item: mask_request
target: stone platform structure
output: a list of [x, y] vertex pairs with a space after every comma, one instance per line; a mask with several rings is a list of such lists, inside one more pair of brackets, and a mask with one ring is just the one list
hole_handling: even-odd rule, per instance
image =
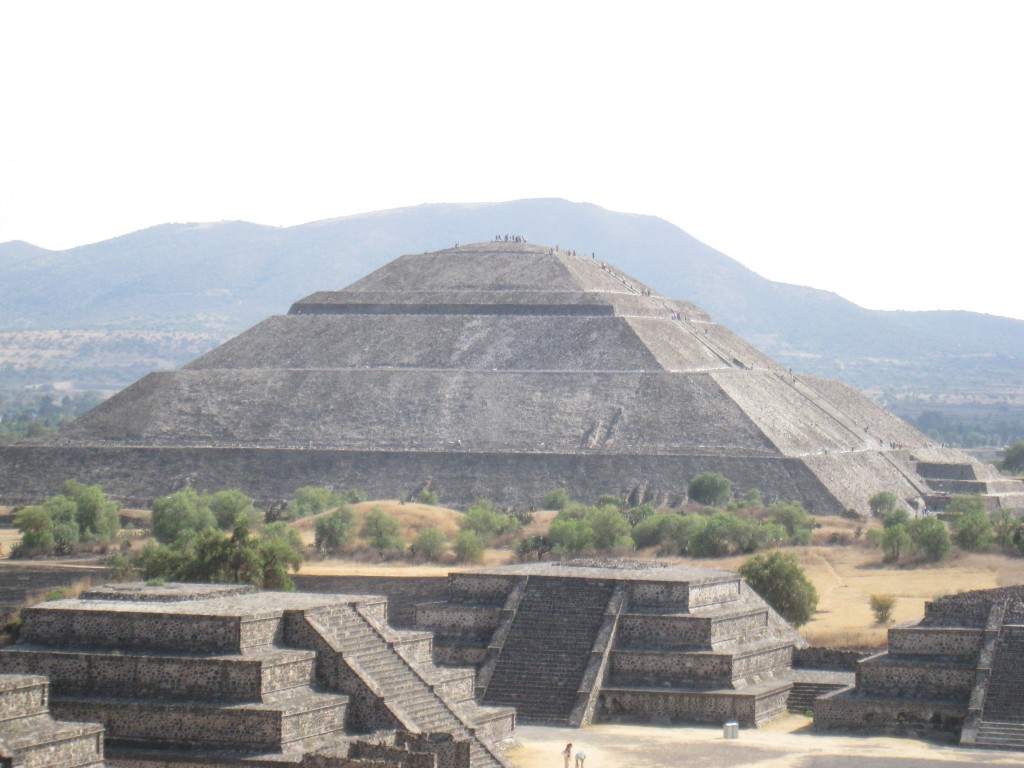
[[755, 726], [785, 712], [793, 675], [790, 667], [793, 648], [805, 642], [733, 572], [676, 567], [648, 561], [581, 560], [562, 563], [535, 563], [449, 574], [448, 600], [417, 606], [417, 625], [435, 633], [434, 655], [438, 663], [478, 667], [476, 699], [488, 704], [515, 706], [522, 722], [581, 726], [597, 721], [742, 723]]
[[56, 493], [65, 477], [99, 483], [114, 496], [142, 502], [189, 485], [209, 489], [236, 487], [265, 502], [289, 498], [298, 485], [361, 487], [374, 497], [407, 497], [430, 485], [447, 504], [462, 505], [481, 497], [525, 508], [553, 488], [564, 487], [580, 501], [613, 492], [633, 502], [682, 503], [689, 481], [703, 470], [723, 473], [739, 494], [756, 487], [769, 499], [798, 499], [814, 513], [867, 512], [867, 498], [888, 489], [910, 503], [941, 508], [956, 491], [982, 492], [994, 506], [1024, 507], [1024, 487], [958, 451], [944, 449], [844, 384], [790, 373], [687, 302], [667, 299], [605, 262], [528, 244], [486, 243], [399, 258], [344, 290], [313, 294], [179, 370], [151, 374], [48, 439], [0, 449], [0, 500], [31, 501]]
[[971, 592], [945, 597], [927, 604], [925, 616], [917, 626], [890, 628], [887, 651], [860, 661], [854, 686], [817, 698], [814, 708], [814, 727], [818, 731], [839, 730], [904, 733], [959, 739], [960, 745], [1024, 749], [1024, 586]]
[[[99, 722], [106, 728], [107, 762], [128, 768], [271, 766], [275, 768], [341, 768], [357, 758], [379, 761], [388, 749], [397, 750], [386, 765], [430, 768], [509, 768], [498, 746], [512, 737], [514, 710], [476, 705], [473, 670], [439, 668], [433, 664], [430, 633], [395, 630], [388, 626], [386, 599], [374, 596], [258, 592], [251, 587], [187, 585], [149, 586], [134, 584], [97, 588], [77, 599], [50, 602], [22, 611], [23, 626], [18, 644], [0, 650], [0, 672], [47, 676], [51, 687], [50, 710], [61, 720]], [[366, 742], [369, 733], [391, 742], [383, 745]]]
[[0, 674], [0, 764], [6, 768], [104, 768], [103, 727], [96, 723], [71, 723], [54, 721], [49, 712], [49, 686], [47, 678], [35, 675]]

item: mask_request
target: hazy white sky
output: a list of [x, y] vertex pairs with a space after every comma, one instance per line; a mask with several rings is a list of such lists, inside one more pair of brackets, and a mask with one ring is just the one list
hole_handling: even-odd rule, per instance
[[385, 2], [217, 2], [0, 1], [0, 242], [20, 238], [48, 248], [68, 248], [163, 222], [238, 219], [281, 225], [427, 202], [499, 201], [528, 197], [558, 197], [663, 217], [769, 278], [830, 289], [866, 307], [894, 309], [967, 309], [1024, 318], [1020, 281], [1024, 239], [1024, 4], [1017, 2], [763, 2]]

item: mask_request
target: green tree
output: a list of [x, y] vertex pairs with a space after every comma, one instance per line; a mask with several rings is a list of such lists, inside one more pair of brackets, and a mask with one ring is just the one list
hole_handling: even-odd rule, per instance
[[74, 502], [76, 509], [75, 517], [78, 524], [80, 538], [84, 541], [94, 541], [107, 542], [114, 538], [120, 528], [119, 504], [107, 499], [100, 485], [86, 486], [74, 480], [68, 480], [63, 484], [62, 495]]
[[16, 513], [14, 520], [14, 526], [22, 535], [21, 542], [13, 549], [12, 556], [19, 557], [32, 557], [40, 555], [52, 554], [55, 550], [54, 521], [42, 506], [28, 506]]
[[818, 596], [814, 586], [807, 577], [794, 554], [776, 551], [770, 553], [756, 555], [745, 562], [739, 570], [740, 575], [746, 580], [747, 584], [788, 621], [796, 626], [801, 626], [809, 621], [817, 606]]
[[345, 492], [344, 497], [344, 502], [351, 504], [355, 504], [363, 502], [368, 499], [367, 493], [360, 489], [354, 488]]
[[571, 501], [568, 492], [563, 488], [558, 488], [546, 493], [541, 502], [542, 509], [557, 510], [561, 510]]
[[896, 526], [906, 526], [910, 520], [910, 514], [905, 508], [894, 508], [882, 516], [883, 527], [888, 528]]
[[459, 533], [455, 540], [453, 548], [457, 558], [460, 562], [475, 563], [479, 562], [483, 559], [484, 543], [480, 536], [475, 531], [465, 530]]
[[376, 549], [382, 553], [400, 551], [404, 545], [398, 535], [400, 528], [398, 520], [388, 514], [378, 507], [373, 507], [366, 515], [360, 534], [364, 538]]
[[263, 514], [256, 509], [251, 498], [238, 489], [219, 490], [210, 497], [208, 505], [213, 513], [218, 527], [222, 530], [233, 530], [237, 519], [242, 514], [252, 527], [258, 526], [262, 521]]
[[897, 524], [885, 528], [882, 533], [881, 540], [881, 546], [883, 550], [883, 560], [886, 562], [894, 562], [898, 561], [901, 555], [911, 544], [911, 540], [905, 525]]
[[459, 530], [472, 530], [479, 534], [486, 544], [492, 542], [497, 536], [516, 531], [520, 526], [518, 520], [499, 511], [491, 501], [486, 499], [479, 499], [469, 508], [459, 521]]
[[771, 506], [769, 512], [771, 521], [784, 528], [788, 537], [792, 538], [798, 536], [800, 531], [810, 532], [814, 525], [814, 519], [797, 500], [789, 503], [777, 502]]
[[656, 509], [649, 503], [645, 503], [629, 509], [625, 512], [626, 519], [630, 526], [634, 526], [656, 514]]
[[1024, 539], [1024, 521], [1012, 511], [1005, 508], [995, 509], [989, 518], [993, 537], [1000, 546], [1006, 548], [1013, 548], [1017, 540]]
[[627, 502], [617, 495], [609, 493], [601, 494], [597, 500], [596, 506], [611, 506], [622, 512], [626, 510], [628, 506]]
[[879, 491], [870, 497], [868, 501], [870, 511], [873, 516], [882, 519], [894, 511], [896, 508], [898, 500], [895, 494], [889, 491]]
[[521, 560], [527, 559], [531, 554], [536, 553], [538, 561], [542, 559], [544, 555], [551, 551], [553, 545], [548, 537], [534, 534], [523, 537], [516, 544], [516, 550], [517, 554]]
[[193, 535], [209, 528], [217, 528], [216, 519], [208, 504], [208, 498], [197, 493], [194, 489], [190, 487], [154, 500], [152, 510], [152, 528], [154, 536], [159, 543], [169, 544], [174, 542], [184, 535]]
[[447, 539], [442, 531], [434, 527], [429, 527], [421, 531], [412, 545], [411, 549], [414, 555], [430, 562], [436, 562], [440, 560], [447, 546]]
[[593, 544], [596, 549], [603, 550], [614, 548], [633, 549], [633, 540], [629, 537], [630, 527], [619, 508], [611, 505], [596, 506], [584, 519], [593, 532]]
[[937, 562], [946, 557], [951, 549], [951, 540], [945, 524], [936, 517], [922, 517], [911, 521], [907, 526], [907, 530], [914, 548], [924, 554], [929, 560]]
[[1013, 474], [1019, 474], [1024, 473], [1024, 440], [1015, 443], [1006, 450], [1001, 466], [1004, 471]]
[[980, 551], [988, 548], [993, 541], [992, 528], [988, 516], [983, 512], [973, 512], [966, 514], [960, 515], [952, 519], [953, 539], [959, 548], [969, 551]]
[[552, 522], [548, 536], [554, 546], [574, 554], [593, 548], [595, 539], [594, 532], [587, 520], [558, 516]]
[[318, 551], [337, 551], [347, 544], [351, 539], [354, 516], [352, 510], [347, 504], [343, 504], [334, 511], [317, 519], [315, 525], [315, 546]]
[[705, 506], [715, 507], [724, 505], [728, 500], [731, 490], [731, 481], [721, 474], [714, 472], [702, 472], [691, 480], [688, 487], [688, 495], [690, 500]]

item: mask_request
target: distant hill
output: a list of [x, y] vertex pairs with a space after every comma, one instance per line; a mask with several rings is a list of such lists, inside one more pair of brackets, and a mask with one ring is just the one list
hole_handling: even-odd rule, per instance
[[[204, 334], [200, 346], [211, 346], [272, 314], [284, 313], [294, 301], [314, 291], [341, 288], [398, 255], [491, 239], [497, 234], [522, 233], [532, 242], [569, 248], [607, 260], [670, 297], [691, 301], [788, 367], [841, 379], [881, 399], [927, 394], [940, 399], [963, 395], [1001, 397], [1020, 389], [1024, 378], [1024, 321], [967, 312], [885, 312], [864, 309], [831, 292], [769, 281], [660, 218], [607, 211], [597, 206], [556, 199], [537, 199], [491, 204], [433, 204], [346, 217], [283, 228], [240, 222], [161, 225], [102, 242], [62, 251], [48, 251], [19, 241], [0, 245], [0, 332], [51, 330], [121, 330]], [[83, 367], [101, 366], [108, 355], [101, 342], [90, 345], [92, 363], [74, 355], [64, 370], [61, 354], [5, 367], [0, 358], [0, 387], [63, 378], [76, 382]], [[178, 334], [173, 348], [160, 348], [162, 333], [152, 333], [154, 346], [144, 356], [180, 365], [193, 357], [197, 344], [183, 344]], [[111, 368], [106, 379], [112, 389], [129, 384], [137, 375], [136, 368]], [[88, 376], [92, 386], [104, 376]]]

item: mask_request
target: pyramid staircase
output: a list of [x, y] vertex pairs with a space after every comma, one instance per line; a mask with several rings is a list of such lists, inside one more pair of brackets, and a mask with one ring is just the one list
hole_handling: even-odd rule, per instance
[[50, 715], [48, 707], [49, 693], [47, 679], [36, 675], [0, 674], [0, 763], [7, 768], [102, 768], [104, 764], [103, 727], [93, 723], [56, 722]]
[[522, 722], [568, 725], [577, 701], [597, 632], [603, 623], [614, 588], [613, 582], [531, 577], [527, 581], [524, 593], [483, 695], [483, 702], [494, 705], [514, 705]]
[[979, 725], [973, 746], [1008, 749], [1024, 749], [1024, 675], [1024, 625], [1003, 624], [999, 632]]

